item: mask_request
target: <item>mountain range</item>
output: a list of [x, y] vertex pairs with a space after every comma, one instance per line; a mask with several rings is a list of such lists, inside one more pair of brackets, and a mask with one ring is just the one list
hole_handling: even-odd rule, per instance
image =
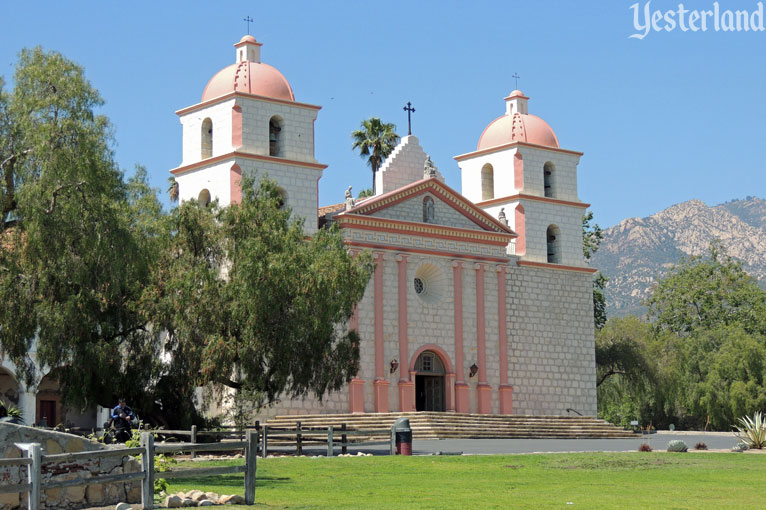
[[590, 264], [610, 278], [606, 287], [607, 312], [609, 316], [621, 316], [629, 314], [642, 315], [647, 310], [641, 303], [650, 295], [652, 286], [685, 256], [705, 255], [712, 240], [719, 239], [729, 255], [742, 263], [744, 269], [766, 288], [766, 200], [756, 197], [748, 197], [741, 200], [734, 200], [710, 207], [703, 202], [695, 199], [674, 205], [649, 217], [626, 219], [614, 226], [604, 230], [604, 239]]

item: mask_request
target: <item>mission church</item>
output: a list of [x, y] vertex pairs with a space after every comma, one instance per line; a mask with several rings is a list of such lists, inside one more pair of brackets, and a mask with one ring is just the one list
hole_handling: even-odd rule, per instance
[[[180, 200], [218, 201], [223, 206], [241, 201], [240, 179], [243, 175], [266, 176], [276, 181], [291, 212], [304, 218], [307, 236], [329, 224], [338, 224], [350, 251], [371, 250], [377, 265], [349, 326], [360, 333], [360, 371], [343, 390], [328, 395], [321, 403], [313, 398], [285, 399], [260, 413], [261, 417], [290, 414], [432, 411], [490, 414], [562, 415], [572, 409], [586, 416], [596, 416], [596, 398], [592, 274], [583, 257], [582, 218], [588, 205], [578, 200], [577, 169], [582, 152], [560, 148], [556, 134], [544, 120], [528, 112], [529, 98], [517, 89], [504, 98], [505, 110], [480, 133], [475, 147], [466, 139], [465, 152], [454, 157], [461, 171], [460, 193], [447, 183], [414, 134], [403, 137], [376, 175], [376, 196], [354, 200], [348, 192], [346, 202], [321, 208], [318, 203], [318, 183], [328, 166], [315, 160], [314, 128], [320, 106], [297, 101], [289, 81], [275, 68], [261, 61], [261, 43], [249, 34], [235, 44], [235, 62], [214, 75], [204, 89], [200, 102], [177, 111], [182, 125], [182, 163], [170, 172], [176, 177]], [[20, 387], [15, 395], [26, 415], [58, 424], [62, 411], [58, 397], [45, 379], [37, 389]], [[7, 369], [0, 371], [0, 392], [15, 385]], [[66, 418], [81, 423], [86, 416]]]
[[376, 195], [355, 201], [347, 191], [345, 203], [319, 208], [318, 183], [327, 167], [314, 157], [314, 128], [320, 106], [297, 101], [289, 83], [277, 69], [261, 61], [261, 43], [249, 34], [235, 44], [235, 62], [211, 77], [199, 103], [177, 111], [183, 128], [183, 163], [171, 171], [178, 183], [180, 199], [218, 200], [222, 206], [241, 200], [240, 181], [243, 174], [265, 175], [276, 181], [292, 213], [304, 218], [308, 236], [329, 223], [338, 223], [350, 250], [371, 250], [377, 266], [349, 327], [357, 329], [361, 338], [361, 369], [345, 390], [331, 394], [321, 403], [313, 399], [285, 399], [265, 411], [264, 416], [280, 414], [411, 411], [436, 411], [489, 414], [566, 414], [568, 408], [595, 417], [596, 407], [592, 273], [583, 258], [582, 217], [589, 204], [580, 201], [577, 192], [577, 166], [582, 153], [561, 148], [555, 133], [543, 119], [528, 113], [528, 98], [517, 89], [504, 98], [506, 109], [481, 132], [476, 147], [454, 157], [461, 171], [461, 193], [450, 187], [413, 134], [403, 137], [376, 175]]

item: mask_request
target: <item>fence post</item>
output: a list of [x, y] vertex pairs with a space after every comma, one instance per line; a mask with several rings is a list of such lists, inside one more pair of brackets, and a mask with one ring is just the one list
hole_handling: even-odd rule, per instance
[[[347, 454], [347, 436], [346, 434], [342, 434], [341, 438], [342, 448], [342, 454]], [[342, 423], [341, 427], [341, 431], [344, 432], [347, 430], [347, 425], [346, 423]]]
[[253, 505], [255, 500], [256, 471], [257, 461], [257, 454], [258, 432], [254, 430], [247, 430], [246, 468], [245, 479], [245, 505]]
[[41, 444], [37, 443], [32, 443], [27, 452], [28, 457], [32, 459], [32, 464], [28, 466], [28, 477], [31, 488], [29, 494], [28, 506], [29, 510], [39, 510], [40, 506], [41, 484]]
[[328, 426], [328, 431], [327, 452], [327, 457], [332, 457], [334, 452], [333, 449], [333, 428], [332, 426]]
[[141, 446], [145, 449], [142, 453], [142, 469], [145, 474], [142, 485], [142, 509], [149, 510], [153, 508], [154, 492], [154, 437], [152, 433], [144, 431], [141, 435]]
[[[193, 443], [197, 443], [197, 426], [192, 424], [191, 429], [190, 442]], [[192, 450], [191, 454], [191, 458], [194, 459], [196, 458], [196, 452]]]
[[296, 444], [296, 455], [302, 455], [302, 437], [301, 430], [302, 428], [301, 421], [297, 421], [297, 425]]
[[390, 448], [390, 455], [395, 455], [396, 453], [396, 437], [394, 428], [393, 425], [391, 429]]
[[266, 458], [267, 456], [268, 442], [268, 428], [265, 424], [262, 429], [262, 458]]

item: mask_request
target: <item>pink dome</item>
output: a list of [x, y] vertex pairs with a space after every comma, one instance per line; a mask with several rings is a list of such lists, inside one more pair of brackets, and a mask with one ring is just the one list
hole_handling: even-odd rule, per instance
[[257, 43], [257, 42], [254, 36], [247, 34], [241, 38], [239, 42], [241, 43], [248, 42]]
[[535, 115], [515, 113], [511, 116], [506, 114], [496, 119], [488, 125], [482, 134], [478, 143], [477, 150], [486, 149], [514, 142], [523, 142], [550, 147], [558, 148], [559, 146], [556, 135], [550, 126], [543, 120]]
[[[277, 69], [267, 64], [248, 61], [242, 61], [225, 68], [218, 72], [208, 83], [204, 90], [202, 97], [202, 102], [233, 92], [240, 92], [291, 101], [295, 100], [293, 92], [287, 80]], [[254, 42], [255, 38], [251, 36], [244, 36], [242, 42]]]

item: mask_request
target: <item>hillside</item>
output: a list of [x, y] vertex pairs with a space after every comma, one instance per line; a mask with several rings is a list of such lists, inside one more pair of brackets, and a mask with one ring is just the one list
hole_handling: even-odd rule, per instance
[[711, 207], [699, 200], [692, 200], [678, 204], [646, 218], [629, 218], [604, 231], [605, 236], [600, 249], [593, 258], [592, 265], [611, 278], [605, 290], [609, 315], [641, 314], [645, 311], [640, 302], [649, 295], [650, 287], [684, 256], [704, 254], [712, 240], [718, 238], [731, 256], [741, 261], [745, 270], [759, 280], [763, 286], [766, 282], [766, 200], [755, 197], [748, 197], [743, 200], [735, 200]]

